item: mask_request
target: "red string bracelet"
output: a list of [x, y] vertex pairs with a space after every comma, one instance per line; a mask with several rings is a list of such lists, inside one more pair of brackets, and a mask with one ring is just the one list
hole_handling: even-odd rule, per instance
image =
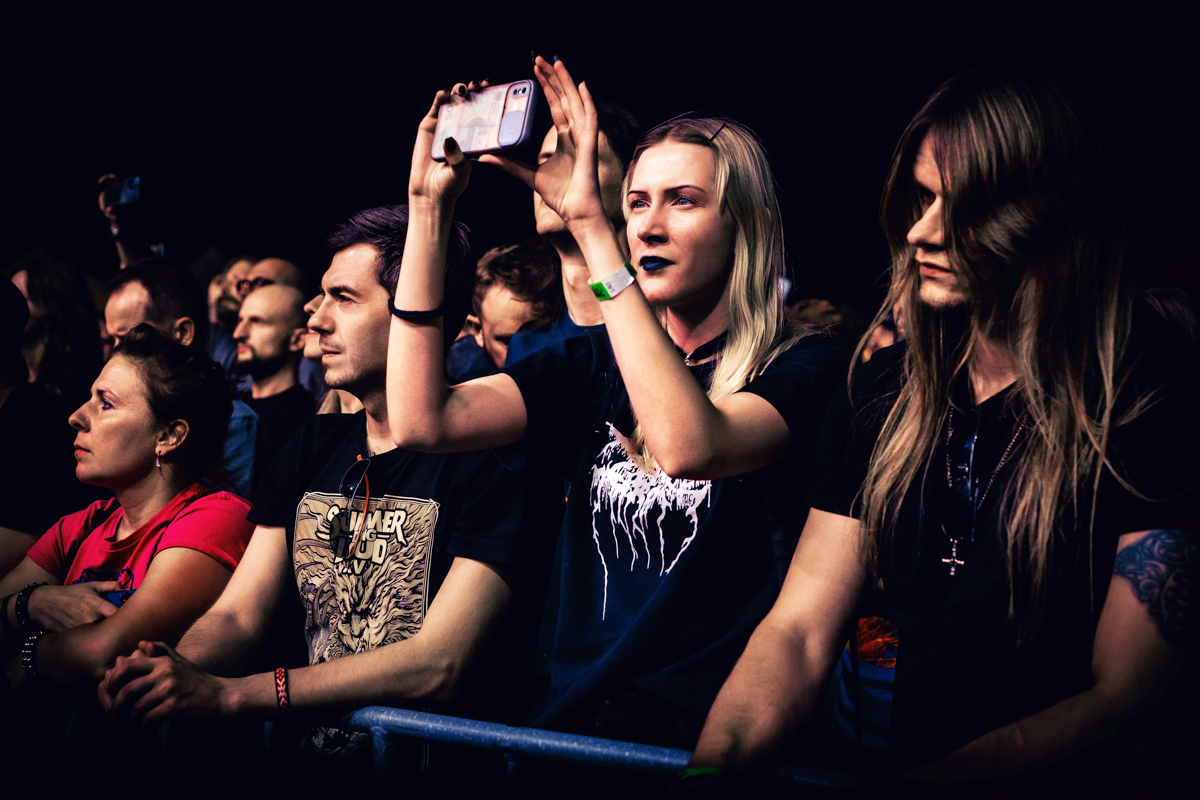
[[288, 693], [287, 676], [286, 668], [280, 667], [275, 670], [275, 682], [278, 706], [281, 716], [287, 713], [290, 705]]

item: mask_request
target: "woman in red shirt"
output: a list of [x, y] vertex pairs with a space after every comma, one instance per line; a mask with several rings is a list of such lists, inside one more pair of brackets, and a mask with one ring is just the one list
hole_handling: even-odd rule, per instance
[[124, 338], [92, 387], [91, 398], [68, 419], [75, 430], [76, 476], [84, 482], [109, 488], [116, 495], [61, 519], [40, 538], [21, 563], [0, 581], [0, 640], [8, 653], [17, 650], [20, 664], [10, 663], [9, 678], [15, 686], [37, 676], [61, 683], [100, 680], [118, 656], [135, 650], [140, 640], [176, 641], [221, 593], [244, 552], [253, 528], [245, 519], [249, 503], [220, 489], [225, 434], [231, 411], [230, 392], [219, 367], [204, 355], [175, 343], [145, 323]]

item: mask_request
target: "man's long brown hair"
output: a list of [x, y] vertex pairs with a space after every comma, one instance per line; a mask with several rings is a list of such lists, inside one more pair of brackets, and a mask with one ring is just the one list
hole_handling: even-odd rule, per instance
[[[936, 90], [906, 129], [895, 152], [880, 209], [893, 259], [889, 295], [871, 329], [897, 306], [907, 325], [908, 341], [902, 389], [882, 427], [859, 499], [869, 559], [874, 564], [883, 538], [889, 536], [901, 503], [938, 446], [951, 407], [952, 387], [972, 361], [978, 340], [1005, 342], [1015, 362], [1016, 390], [1026, 413], [1025, 434], [1001, 508], [1007, 535], [1012, 613], [1026, 620], [1037, 617], [1053, 552], [1062, 544], [1054, 534], [1067, 508], [1088, 525], [1089, 539], [1083, 545], [1089, 564], [1095, 488], [1105, 467], [1110, 430], [1124, 420], [1114, 419], [1114, 403], [1123, 382], [1134, 291], [1122, 260], [1124, 236], [1099, 142], [1061, 86], [1026, 65], [992, 64], [953, 78]], [[919, 301], [920, 274], [906, 234], [923, 213], [912, 170], [917, 152], [928, 137], [943, 181], [943, 225], [946, 253], [966, 303], [952, 312], [932, 308]], [[1079, 508], [1083, 496], [1093, 497], [1089, 508]]]

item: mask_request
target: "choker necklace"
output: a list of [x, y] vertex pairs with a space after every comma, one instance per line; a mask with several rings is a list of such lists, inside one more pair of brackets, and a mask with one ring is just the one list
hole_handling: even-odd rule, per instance
[[696, 366], [722, 351], [728, 337], [728, 331], [725, 331], [713, 339], [697, 347], [690, 353], [684, 355], [684, 363], [688, 366]]
[[[981, 495], [973, 469], [973, 458], [978, 435], [978, 427], [963, 446], [967, 453], [965, 466], [959, 466], [960, 478], [956, 485], [951, 456], [951, 441], [954, 430], [954, 413], [950, 408], [945, 442], [946, 454], [946, 475], [947, 487], [970, 505], [970, 536], [968, 540], [973, 542], [977, 512], [983, 504], [991, 489], [999, 472], [1007, 464], [1015, 445], [1025, 426], [1024, 416], [1020, 421], [1012, 438], [1003, 453], [997, 465], [990, 474], [988, 481]], [[941, 562], [949, 566], [949, 576], [955, 576], [957, 568], [966, 563], [957, 556], [957, 547], [963, 537], [951, 535], [943, 521], [941, 530], [950, 542], [950, 554], [948, 558], [941, 558]]]

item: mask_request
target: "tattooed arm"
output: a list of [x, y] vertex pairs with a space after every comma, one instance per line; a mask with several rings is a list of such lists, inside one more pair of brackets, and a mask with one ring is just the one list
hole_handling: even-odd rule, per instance
[[1195, 641], [1197, 629], [1196, 586], [1200, 568], [1200, 536], [1195, 531], [1151, 530], [1120, 536], [1111, 584], [1095, 635], [1092, 666], [1095, 684], [1090, 690], [1069, 698], [1037, 714], [984, 735], [958, 751], [918, 772], [917, 776], [941, 779], [1004, 773], [1034, 767], [1066, 755], [1085, 745], [1115, 734], [1149, 707], [1179, 669], [1186, 644]]

